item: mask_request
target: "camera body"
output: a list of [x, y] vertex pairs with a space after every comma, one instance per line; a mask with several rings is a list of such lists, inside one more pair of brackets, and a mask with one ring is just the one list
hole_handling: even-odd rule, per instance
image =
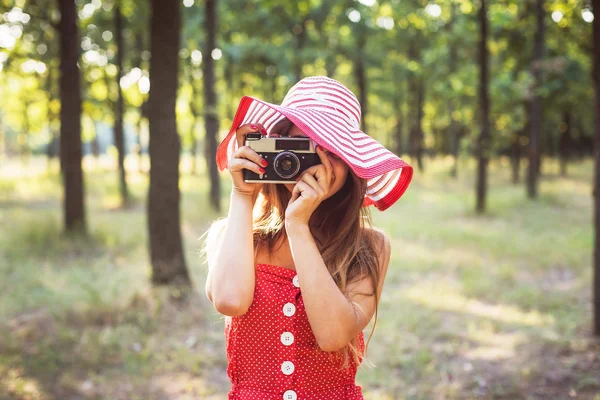
[[249, 183], [253, 182], [260, 183], [296, 183], [295, 178], [310, 167], [321, 163], [320, 157], [315, 151], [313, 143], [311, 139], [306, 137], [281, 137], [269, 138], [257, 132], [247, 134], [245, 144], [251, 148], [266, 160], [269, 164], [265, 168], [265, 173], [261, 175], [247, 169], [243, 170], [244, 181]]

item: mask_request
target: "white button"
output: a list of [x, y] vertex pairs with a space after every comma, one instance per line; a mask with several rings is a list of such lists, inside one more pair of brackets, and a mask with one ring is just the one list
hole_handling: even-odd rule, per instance
[[297, 400], [297, 395], [295, 391], [293, 390], [286, 390], [288, 391], [284, 392], [283, 397], [284, 400]]
[[299, 288], [300, 287], [298, 275], [296, 275], [295, 277], [294, 275], [293, 281], [292, 281], [295, 287]]
[[293, 373], [295, 368], [293, 363], [290, 361], [284, 361], [281, 366], [281, 370], [285, 375], [289, 375]]
[[293, 303], [286, 303], [283, 308], [283, 311], [284, 315], [289, 317], [290, 316], [294, 315], [296, 311], [296, 307], [295, 306]]
[[281, 341], [284, 345], [288, 346], [292, 344], [294, 341], [294, 337], [292, 333], [290, 332], [283, 332], [281, 336]]

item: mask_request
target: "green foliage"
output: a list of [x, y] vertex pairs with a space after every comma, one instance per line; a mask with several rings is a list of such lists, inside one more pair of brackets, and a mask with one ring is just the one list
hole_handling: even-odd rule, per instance
[[[467, 134], [463, 139], [468, 149], [478, 130], [477, 53], [479, 30], [476, 18], [478, 2], [447, 0], [430, 1], [362, 0], [240, 1], [218, 2], [217, 46], [221, 56], [215, 61], [221, 130], [227, 130], [240, 96], [253, 95], [278, 104], [297, 78], [308, 75], [327, 74], [342, 81], [358, 95], [359, 89], [354, 68], [359, 60], [365, 64], [368, 96], [366, 120], [369, 134], [391, 146], [396, 126], [403, 121], [404, 135], [417, 121], [411, 83], [423, 82], [425, 97], [422, 126], [426, 146], [434, 151], [449, 152], [449, 140], [440, 141], [439, 135], [448, 135], [453, 124]], [[526, 103], [535, 91], [544, 98], [544, 131], [553, 143], [557, 141], [563, 112], [571, 112], [579, 135], [590, 134], [593, 117], [589, 50], [590, 26], [580, 17], [584, 4], [578, 1], [553, 0], [546, 3], [546, 58], [542, 64], [543, 85], [533, 88], [531, 57], [535, 21], [531, 0], [519, 7], [512, 1], [491, 2], [488, 15], [490, 22], [490, 84], [493, 149], [498, 152], [506, 149], [527, 123]], [[54, 2], [22, 0], [18, 5], [31, 17], [28, 23], [13, 23], [24, 31], [12, 49], [2, 49], [3, 69], [0, 73], [0, 89], [9, 96], [2, 96], [2, 124], [9, 133], [9, 143], [17, 143], [19, 131], [38, 136], [36, 144], [47, 140], [49, 130], [55, 129], [57, 116], [58, 40], [54, 26], [58, 20]], [[113, 9], [115, 1], [78, 1], [82, 48], [81, 66], [86, 84], [83, 109], [88, 121], [112, 123], [113, 103], [116, 98], [116, 78]], [[182, 47], [180, 53], [180, 90], [177, 110], [179, 129], [185, 147], [190, 146], [192, 134], [201, 141], [204, 136], [197, 131], [203, 120], [202, 58], [212, 56], [204, 53], [204, 5], [202, 1], [187, 0], [182, 7], [183, 15]], [[148, 3], [123, 0], [119, 3], [124, 17], [125, 67], [122, 83], [126, 102], [126, 121], [134, 125], [139, 119], [142, 106], [147, 97], [148, 59]], [[42, 73], [25, 73], [21, 66], [29, 60], [43, 62], [47, 69]], [[84, 139], [89, 142], [95, 134], [89, 122], [84, 122]]]

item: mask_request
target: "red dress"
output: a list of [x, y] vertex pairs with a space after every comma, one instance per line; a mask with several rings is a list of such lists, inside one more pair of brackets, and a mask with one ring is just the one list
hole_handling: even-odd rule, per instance
[[[225, 329], [226, 351], [228, 363], [227, 373], [232, 384], [228, 400], [364, 400], [360, 386], [355, 385], [355, 377], [358, 365], [350, 357], [348, 369], [342, 369], [344, 359], [341, 355], [323, 351], [319, 348], [309, 323], [298, 282], [296, 271], [279, 266], [267, 264], [257, 264], [255, 289], [253, 303], [243, 316], [225, 317]], [[364, 355], [364, 335], [361, 331], [357, 338], [360, 353]]]

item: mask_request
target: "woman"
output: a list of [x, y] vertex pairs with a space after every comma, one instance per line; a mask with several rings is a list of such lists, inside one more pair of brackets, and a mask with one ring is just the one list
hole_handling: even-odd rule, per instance
[[[354, 94], [338, 81], [325, 77], [303, 78], [291, 89], [280, 106], [249, 97], [242, 98], [229, 133], [217, 149], [217, 160], [220, 170], [228, 168], [233, 180], [228, 217], [215, 223], [209, 229], [205, 248], [209, 267], [205, 293], [218, 311], [226, 316], [225, 329], [228, 375], [232, 383], [229, 399], [249, 400], [254, 399], [363, 399], [361, 387], [355, 384], [355, 375], [365, 351], [363, 330], [374, 315], [377, 320], [377, 307], [390, 257], [390, 241], [384, 233], [371, 227], [368, 206], [373, 205], [382, 211], [391, 206], [405, 191], [412, 177], [411, 167], [360, 130], [360, 105]], [[270, 136], [308, 137], [317, 144], [316, 151], [322, 163], [305, 170], [293, 184], [245, 183], [242, 171], [247, 169], [261, 175], [268, 162], [244, 143], [245, 134], [257, 131]]]

